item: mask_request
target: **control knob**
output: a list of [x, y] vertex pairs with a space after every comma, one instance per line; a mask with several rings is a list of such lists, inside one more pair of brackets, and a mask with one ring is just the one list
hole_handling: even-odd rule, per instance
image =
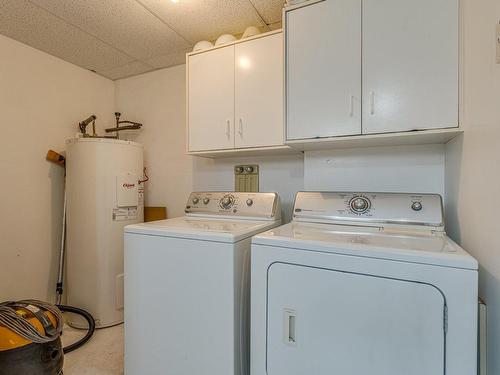
[[350, 204], [351, 209], [356, 213], [363, 213], [367, 211], [370, 207], [370, 202], [367, 198], [359, 196], [358, 196], [351, 199]]
[[203, 202], [206, 206], [210, 201], [210, 199], [208, 198], [205, 198], [204, 197]]
[[417, 201], [418, 202], [413, 202], [411, 206], [411, 208], [415, 211], [421, 211], [423, 207], [422, 203]]
[[232, 205], [234, 201], [233, 197], [230, 195], [226, 195], [221, 199], [220, 203], [223, 209], [229, 209]]
[[253, 201], [252, 199], [247, 199], [246, 202], [247, 206], [252, 206], [254, 202]]
[[198, 197], [194, 197], [192, 200], [193, 204], [196, 204], [194, 205], [198, 204], [199, 200], [199, 198]]

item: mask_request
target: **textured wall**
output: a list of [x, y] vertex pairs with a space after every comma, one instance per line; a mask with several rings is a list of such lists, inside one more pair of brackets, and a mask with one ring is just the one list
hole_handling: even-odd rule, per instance
[[465, 134], [449, 143], [446, 150], [446, 205], [448, 216], [447, 228], [450, 235], [480, 261], [480, 294], [486, 301], [488, 305], [488, 374], [500, 374], [500, 357], [497, 352], [500, 345], [500, 242], [497, 236], [499, 232], [500, 194], [500, 151], [498, 143], [500, 136], [500, 65], [495, 62], [495, 29], [500, 20], [500, 2], [496, 0], [463, 0], [462, 15], [463, 26], [462, 51], [462, 124], [465, 129]]
[[101, 130], [113, 121], [114, 99], [114, 83], [107, 79], [0, 35], [0, 110], [2, 121], [2, 134], [0, 138], [0, 168], [3, 182], [0, 186], [3, 213], [0, 217], [0, 300], [26, 298], [52, 299], [54, 295], [62, 217], [63, 189], [63, 169], [44, 160], [48, 149], [63, 151], [65, 147], [65, 140], [77, 133], [77, 123], [94, 112], [98, 118], [97, 124]]
[[305, 190], [367, 191], [384, 192], [412, 192], [444, 194], [444, 145], [419, 145], [417, 146], [402, 146], [361, 148], [311, 152], [306, 153], [305, 160]]

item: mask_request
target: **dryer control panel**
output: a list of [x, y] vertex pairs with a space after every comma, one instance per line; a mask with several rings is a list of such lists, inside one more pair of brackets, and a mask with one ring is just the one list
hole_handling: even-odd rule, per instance
[[347, 224], [357, 223], [361, 225], [394, 224], [427, 226], [439, 228], [444, 227], [443, 207], [441, 195], [433, 194], [393, 193], [340, 192], [299, 192], [296, 196], [294, 208], [294, 220]]
[[281, 212], [278, 195], [275, 193], [260, 193], [238, 192], [194, 192], [190, 194], [185, 210], [186, 214], [199, 215], [214, 215], [229, 216], [246, 217], [260, 219], [268, 219], [277, 220], [281, 218]]

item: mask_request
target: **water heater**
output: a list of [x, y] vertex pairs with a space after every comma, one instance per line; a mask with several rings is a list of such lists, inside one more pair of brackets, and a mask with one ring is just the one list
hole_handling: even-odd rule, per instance
[[[140, 182], [143, 175], [143, 146], [135, 142], [102, 138], [75, 138], [67, 141], [66, 158], [67, 162], [66, 181], [67, 207], [66, 295], [68, 304], [85, 309], [95, 317], [97, 327], [108, 327], [123, 322], [123, 229], [126, 225], [143, 222], [144, 210], [144, 184]], [[85, 323], [72, 316], [68, 324], [77, 327], [85, 327]]]

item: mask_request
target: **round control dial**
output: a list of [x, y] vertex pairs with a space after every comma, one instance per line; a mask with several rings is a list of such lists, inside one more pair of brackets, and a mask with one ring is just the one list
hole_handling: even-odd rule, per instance
[[194, 205], [198, 204], [199, 200], [199, 198], [198, 197], [194, 197], [192, 200], [193, 204], [196, 204]]
[[225, 209], [227, 209], [231, 208], [234, 203], [234, 197], [231, 195], [225, 195], [220, 201], [220, 206]]
[[205, 198], [204, 197], [203, 202], [206, 206], [210, 201], [210, 199], [208, 198]]
[[413, 205], [412, 203], [411, 208], [415, 211], [421, 211], [423, 207], [422, 203], [417, 201], [418, 202], [413, 202]]
[[254, 202], [253, 201], [253, 200], [249, 198], [249, 199], [246, 200], [247, 207], [248, 206], [252, 206]]
[[360, 196], [356, 196], [351, 199], [349, 203], [351, 210], [356, 213], [363, 213], [367, 211], [370, 208], [371, 204], [368, 198]]

